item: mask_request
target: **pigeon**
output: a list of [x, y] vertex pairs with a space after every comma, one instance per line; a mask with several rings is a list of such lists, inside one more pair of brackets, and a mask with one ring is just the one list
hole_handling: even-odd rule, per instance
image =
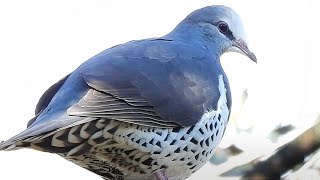
[[211, 158], [225, 131], [230, 114], [232, 101], [228, 79], [220, 63], [220, 56], [227, 52], [240, 52], [256, 63], [257, 57], [249, 50], [243, 26], [240, 18], [234, 10], [226, 6], [218, 5], [205, 7], [194, 11], [183, 20], [169, 33], [161, 37], [131, 41], [107, 49], [87, 60], [72, 72], [53, 85], [42, 95], [35, 109], [35, 116], [28, 122], [26, 130], [1, 143], [0, 150], [16, 150], [22, 148], [28, 148], [45, 152], [54, 153], [100, 176], [104, 179], [116, 180], [129, 179], [156, 179], [160, 180], [173, 179], [186, 179], [200, 168]]

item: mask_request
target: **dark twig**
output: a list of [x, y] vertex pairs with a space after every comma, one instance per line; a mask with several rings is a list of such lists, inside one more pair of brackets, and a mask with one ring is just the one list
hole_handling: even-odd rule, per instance
[[320, 117], [318, 117], [317, 122], [319, 122], [301, 134], [293, 140], [279, 148], [275, 153], [265, 160], [260, 160], [263, 158], [258, 158], [251, 161], [245, 164], [236, 167], [220, 175], [223, 176], [241, 176], [245, 179], [257, 179], [261, 180], [266, 179], [280, 179], [282, 175], [304, 163], [305, 158], [315, 153], [320, 147]]
[[251, 169], [245, 172], [243, 178], [246, 179], [268, 179], [272, 178], [279, 179], [283, 174], [292, 169], [296, 166], [304, 162], [305, 158], [316, 151], [316, 150], [320, 148], [320, 118], [318, 118], [318, 123], [300, 135], [292, 141], [279, 148], [274, 154], [267, 159], [263, 161], [256, 161], [254, 165]]

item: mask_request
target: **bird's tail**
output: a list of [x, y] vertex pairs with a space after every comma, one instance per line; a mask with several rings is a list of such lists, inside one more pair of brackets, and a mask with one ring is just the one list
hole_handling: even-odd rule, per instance
[[0, 142], [0, 151], [6, 151], [17, 150], [23, 148], [28, 148], [49, 152], [49, 149], [39, 147], [35, 144], [39, 143], [43, 143], [42, 144], [52, 139], [54, 137], [50, 137], [60, 131], [61, 133], [65, 130], [70, 128], [71, 127], [82, 125], [82, 126], [86, 123], [97, 119], [88, 118], [76, 117], [73, 119], [69, 120], [70, 122], [61, 127], [61, 124], [59, 124], [59, 121], [50, 121], [38, 124], [33, 126], [29, 126], [27, 129], [16, 135], [5, 141]]
[[6, 141], [2, 141], [0, 144], [0, 151], [6, 151], [17, 150], [23, 147], [29, 146], [26, 144], [21, 142], [21, 141], [16, 142], [14, 141], [8, 140]]
[[30, 129], [27, 129], [18, 134], [5, 141], [0, 142], [0, 151], [9, 151], [16, 150], [27, 147], [30, 147], [31, 142], [36, 139], [39, 138], [39, 134], [38, 136], [28, 136], [30, 133]]
[[0, 142], [0, 151], [8, 151], [17, 150], [25, 147], [29, 147], [32, 141], [31, 139], [35, 139], [38, 137], [30, 137], [28, 138], [23, 136], [24, 134], [27, 130], [25, 130], [20, 133], [16, 135], [5, 141]]

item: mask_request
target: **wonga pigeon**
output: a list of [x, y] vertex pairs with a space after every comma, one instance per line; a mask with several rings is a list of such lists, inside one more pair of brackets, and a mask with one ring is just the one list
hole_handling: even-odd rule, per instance
[[230, 113], [231, 103], [231, 94], [227, 77], [221, 66], [220, 57], [223, 53], [231, 51], [241, 52], [256, 62], [256, 57], [247, 47], [243, 26], [239, 17], [232, 9], [224, 6], [208, 6], [193, 12], [189, 15], [170, 33], [161, 37], [128, 42], [108, 49], [91, 58], [75, 70], [52, 86], [43, 94], [36, 107], [34, 118], [29, 121], [26, 130], [6, 141], [0, 144], [0, 150], [13, 150], [21, 148], [29, 148], [46, 152], [55, 153], [70, 161], [99, 175], [105, 179], [147, 179], [151, 177], [159, 179], [185, 179], [200, 168], [211, 158], [225, 131]]

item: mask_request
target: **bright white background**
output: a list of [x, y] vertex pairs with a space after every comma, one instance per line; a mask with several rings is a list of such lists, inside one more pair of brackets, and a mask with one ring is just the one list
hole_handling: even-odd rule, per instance
[[[4, 140], [24, 129], [28, 120], [33, 117], [34, 108], [39, 98], [47, 88], [68, 73], [72, 71], [84, 61], [103, 50], [114, 45], [136, 39], [161, 36], [169, 32], [187, 15], [194, 10], [208, 5], [223, 4], [233, 7], [242, 17], [249, 41], [249, 46], [258, 58], [258, 65], [253, 64], [247, 57], [232, 53], [223, 56], [222, 61], [231, 83], [234, 102], [233, 116], [238, 118], [237, 122], [241, 128], [254, 127], [252, 134], [235, 134], [234, 125], [231, 121], [222, 144], [236, 143], [253, 154], [270, 152], [275, 149], [268, 142], [261, 140], [278, 124], [294, 124], [301, 131], [312, 124], [316, 116], [320, 111], [320, 82], [319, 31], [319, 3], [314, 0], [286, 0], [278, 1], [274, 0], [262, 1], [249, 0], [235, 1], [192, 1], [180, 0], [172, 1], [166, 0], [158, 1], [138, 0], [134, 1], [74, 0], [65, 1], [59, 0], [44, 1], [40, 0], [14, 0], [8, 1], [0, 0], [0, 140]], [[99, 177], [70, 163], [55, 155], [28, 150], [21, 150], [13, 152], [0, 152], [0, 179], [15, 179], [54, 180], [59, 179], [98, 180]], [[208, 164], [189, 179], [193, 179], [213, 177], [220, 169]], [[241, 115], [238, 114], [242, 90], [247, 89], [249, 94], [247, 102]]]

